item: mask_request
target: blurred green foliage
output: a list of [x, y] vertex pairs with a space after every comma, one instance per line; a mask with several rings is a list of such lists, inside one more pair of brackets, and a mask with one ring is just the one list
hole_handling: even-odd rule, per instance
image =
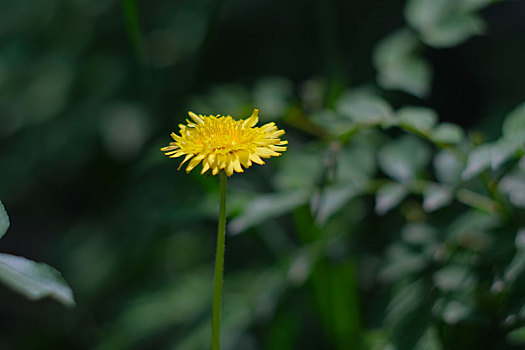
[[32, 302], [0, 286], [0, 349], [206, 349], [209, 345], [214, 244], [219, 192], [217, 179], [176, 171], [179, 162], [167, 160], [159, 150], [190, 110], [203, 114], [228, 114], [244, 118], [259, 107], [262, 122], [273, 120], [286, 130], [290, 148], [283, 156], [230, 178], [222, 339], [224, 349], [520, 349], [525, 342], [525, 118], [523, 2], [479, 0], [339, 1], [224, 1], [0, 0], [0, 157], [0, 197], [10, 216], [11, 230], [1, 241], [3, 251], [50, 263], [62, 272], [74, 291], [77, 305], [73, 310], [48, 300]]
[[[23, 257], [15, 256], [8, 254], [0, 254], [0, 281], [7, 286], [32, 300], [36, 300], [47, 297], [51, 297], [61, 302], [66, 306], [74, 306], [75, 303], [72, 291], [58, 271], [50, 266], [43, 263], [37, 263]], [[10, 225], [9, 218], [1, 201], [0, 204], [0, 238], [2, 238], [7, 231]]]

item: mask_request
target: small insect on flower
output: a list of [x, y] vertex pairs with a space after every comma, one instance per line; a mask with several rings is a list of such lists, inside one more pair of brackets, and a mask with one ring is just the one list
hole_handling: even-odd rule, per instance
[[185, 157], [179, 168], [189, 160], [186, 170], [188, 173], [202, 161], [202, 175], [211, 169], [212, 174], [216, 175], [223, 169], [229, 177], [235, 172], [243, 172], [243, 167], [248, 169], [253, 163], [264, 164], [263, 158], [269, 158], [275, 156], [280, 156], [282, 152], [286, 151], [287, 140], [281, 140], [280, 137], [285, 134], [285, 130], [279, 130], [273, 122], [264, 125], [260, 127], [255, 127], [258, 121], [258, 110], [255, 108], [250, 118], [243, 120], [236, 120], [229, 116], [204, 116], [189, 112], [192, 121], [186, 119], [187, 125], [179, 124], [180, 135], [171, 132], [171, 136], [175, 142], [170, 142], [170, 145], [161, 149], [169, 158]]

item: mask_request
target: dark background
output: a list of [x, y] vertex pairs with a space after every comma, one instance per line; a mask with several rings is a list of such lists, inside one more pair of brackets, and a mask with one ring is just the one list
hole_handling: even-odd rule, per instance
[[[346, 89], [376, 81], [371, 55], [378, 41], [405, 24], [404, 1], [298, 1], [219, 1], [204, 0], [170, 1], [138, 1], [139, 34], [134, 33], [133, 16], [123, 10], [127, 1], [85, 0], [0, 1], [0, 197], [10, 217], [11, 227], [0, 243], [0, 251], [48, 263], [60, 270], [74, 291], [78, 306], [69, 310], [53, 300], [30, 301], [0, 285], [0, 349], [54, 349], [201, 348], [186, 339], [199, 336], [211, 300], [211, 282], [218, 183], [215, 178], [177, 172], [178, 161], [166, 159], [159, 150], [189, 111], [248, 117], [254, 107], [251, 94], [263, 78], [280, 77], [295, 101], [309, 79], [323, 80], [335, 96]], [[396, 108], [409, 104], [435, 108], [441, 120], [453, 122], [489, 141], [499, 136], [504, 115], [525, 99], [525, 1], [501, 1], [479, 11], [487, 25], [486, 35], [473, 37], [455, 47], [422, 49], [422, 55], [435, 68], [430, 95], [422, 99], [400, 91], [383, 90], [382, 95]], [[275, 316], [245, 315], [244, 329], [233, 332], [234, 340], [225, 340], [234, 349], [280, 348], [304, 348], [319, 349], [332, 347], [307, 286], [264, 297], [278, 306]], [[230, 237], [227, 244], [226, 273], [238, 272], [231, 286], [255, 283], [245, 276], [254, 276], [286, 260], [266, 246], [264, 232], [276, 229], [268, 222], [258, 231]], [[230, 186], [245, 194], [274, 191], [269, 179], [281, 163], [279, 159], [230, 179]], [[363, 329], [381, 328], [382, 306], [368, 304], [378, 296], [364, 286], [360, 290]], [[277, 124], [286, 130], [290, 148], [316, 139], [285, 119]], [[276, 220], [287, 241], [298, 242], [290, 217]], [[466, 325], [461, 337], [470, 338], [480, 336]], [[264, 284], [249, 293], [264, 294]], [[494, 338], [504, 337], [494, 325]], [[285, 329], [290, 339], [281, 334], [278, 329]], [[239, 209], [232, 203], [232, 216]]]

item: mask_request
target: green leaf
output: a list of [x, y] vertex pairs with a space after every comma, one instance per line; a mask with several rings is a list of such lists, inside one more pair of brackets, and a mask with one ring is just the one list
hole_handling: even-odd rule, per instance
[[381, 70], [378, 69], [379, 73], [377, 79], [379, 84], [384, 88], [388, 90], [400, 90], [420, 98], [428, 97], [433, 73], [430, 64], [426, 61], [420, 58], [412, 57]]
[[31, 300], [35, 300], [47, 297], [51, 297], [65, 305], [71, 307], [75, 305], [72, 291], [58, 271], [50, 266], [43, 263], [38, 263], [25, 258], [6, 254], [0, 254], [0, 280], [14, 290], [22, 294]]
[[423, 207], [425, 211], [430, 212], [436, 210], [445, 206], [449, 204], [453, 199], [453, 193], [451, 189], [447, 187], [432, 184], [432, 185], [426, 187], [423, 193]]
[[436, 26], [437, 27], [430, 28], [422, 32], [422, 39], [431, 46], [438, 48], [452, 47], [462, 43], [471, 37], [477, 35], [483, 35], [486, 31], [486, 27], [485, 23], [481, 17], [475, 14], [460, 14], [452, 17]]
[[489, 168], [496, 170], [509, 159], [515, 157], [519, 156], [519, 151], [522, 150], [525, 145], [525, 137], [523, 140], [519, 139], [525, 132], [522, 134], [518, 133], [513, 136], [500, 138], [498, 141], [481, 145], [473, 149], [470, 153], [467, 160], [467, 164], [462, 176], [463, 180], [467, 180]]
[[415, 178], [418, 171], [422, 169], [428, 163], [430, 156], [430, 151], [427, 145], [419, 139], [410, 135], [406, 135], [397, 140], [385, 145], [380, 151], [378, 157], [379, 165], [384, 172], [391, 177], [401, 182], [406, 182]]
[[391, 34], [379, 42], [375, 48], [373, 54], [374, 65], [377, 70], [377, 80], [380, 86], [386, 89], [395, 89], [403, 91], [421, 98], [427, 96], [430, 90], [432, 75], [432, 69], [429, 63], [416, 54], [417, 49], [420, 44], [416, 36], [410, 31], [406, 29], [401, 29]]
[[374, 151], [371, 147], [357, 143], [353, 143], [341, 149], [341, 150], [337, 156], [336, 163], [336, 170], [335, 181], [342, 182], [351, 182], [358, 187], [362, 187], [367, 185], [368, 181], [373, 175], [376, 170], [376, 165]]
[[360, 129], [355, 123], [350, 120], [339, 115], [333, 111], [324, 109], [314, 114], [310, 118], [312, 122], [319, 126], [319, 127], [337, 137], [347, 134], [353, 134]]
[[454, 325], [463, 320], [467, 318], [472, 312], [471, 307], [462, 302], [456, 300], [452, 300], [444, 305], [442, 309], [441, 316], [446, 323]]
[[434, 327], [428, 327], [414, 348], [414, 350], [439, 350], [443, 349], [438, 332]]
[[409, 0], [406, 5], [404, 10], [404, 14], [407, 21], [411, 26], [419, 30], [426, 30], [424, 29], [437, 26], [449, 13], [450, 4], [451, 0], [443, 0], [439, 1], [431, 0]]
[[365, 90], [355, 90], [343, 94], [338, 100], [335, 108], [338, 113], [350, 119], [356, 123], [369, 124], [387, 124], [392, 121], [393, 113], [391, 106], [387, 102]]
[[338, 185], [327, 188], [323, 192], [318, 212], [317, 219], [320, 224], [324, 224], [327, 220], [353, 198], [357, 196], [361, 192], [355, 185], [351, 184], [345, 184], [343, 185]]
[[10, 225], [9, 218], [7, 213], [1, 201], [0, 202], [0, 239], [6, 233]]
[[375, 211], [380, 215], [384, 214], [399, 204], [408, 194], [408, 189], [403, 184], [395, 183], [390, 183], [381, 187], [378, 191], [376, 195], [376, 200]]
[[447, 265], [441, 269], [436, 272], [433, 277], [434, 282], [436, 286], [440, 289], [445, 292], [465, 290], [474, 287], [475, 281], [471, 271], [467, 267], [459, 265]]
[[519, 156], [519, 151], [523, 149], [525, 144], [524, 141], [514, 137], [502, 137], [493, 144], [491, 151], [491, 166], [493, 170], [497, 170], [507, 161], [512, 158]]
[[525, 143], [525, 102], [518, 106], [509, 114], [505, 118], [502, 128], [503, 133], [505, 138], [517, 139]]
[[467, 161], [466, 167], [462, 174], [463, 180], [468, 180], [477, 175], [486, 169], [491, 165], [491, 160], [492, 144], [485, 144], [477, 147], [472, 150], [469, 155]]
[[480, 3], [476, 3], [454, 0], [410, 0], [405, 7], [405, 17], [408, 23], [420, 33], [422, 40], [432, 47], [451, 47], [460, 44], [472, 36], [484, 33], [485, 27], [483, 19], [471, 11], [485, 5]]
[[237, 217], [232, 220], [228, 226], [228, 231], [233, 234], [238, 234], [269, 219], [283, 215], [308, 201], [308, 192], [304, 189], [257, 196], [254, 200], [247, 204], [244, 211]]
[[461, 181], [461, 176], [464, 166], [464, 164], [460, 161], [456, 155], [448, 151], [444, 150], [437, 154], [434, 158], [433, 163], [437, 179], [442, 183], [454, 185]]
[[514, 330], [507, 334], [506, 338], [509, 343], [514, 345], [518, 345], [525, 344], [525, 326]]
[[506, 176], [500, 181], [499, 186], [499, 190], [503, 193], [507, 194], [512, 204], [516, 206], [516, 207], [525, 208], [525, 171], [514, 171]]
[[407, 107], [404, 107], [397, 111], [399, 126], [409, 131], [428, 136], [432, 129], [439, 119], [437, 113], [433, 110], [428, 108], [420, 107], [411, 106]]
[[438, 125], [433, 131], [430, 137], [433, 142], [439, 144], [457, 144], [461, 142], [464, 137], [464, 133], [463, 129], [459, 126], [455, 124], [445, 122]]
[[525, 251], [517, 251], [512, 260], [505, 270], [504, 274], [504, 278], [505, 282], [511, 284], [515, 282], [525, 271]]
[[310, 187], [314, 185], [323, 171], [319, 164], [323, 163], [323, 151], [319, 144], [309, 144], [298, 149], [293, 146], [289, 148], [287, 152], [282, 155], [281, 159], [280, 168], [275, 177], [276, 183], [280, 189], [289, 190], [289, 189]]

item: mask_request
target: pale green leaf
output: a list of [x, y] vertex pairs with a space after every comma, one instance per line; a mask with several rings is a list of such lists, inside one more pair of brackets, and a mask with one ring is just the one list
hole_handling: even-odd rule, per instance
[[521, 250], [517, 251], [509, 265], [506, 268], [504, 272], [504, 279], [506, 283], [512, 283], [516, 281], [525, 271], [525, 251]]
[[346, 147], [342, 148], [336, 157], [336, 169], [335, 180], [339, 182], [343, 182], [347, 181], [352, 183], [359, 187], [365, 186], [370, 178], [376, 170], [376, 164], [374, 152], [371, 148], [360, 144], [351, 144]]
[[309, 117], [313, 123], [317, 124], [318, 126], [332, 134], [339, 137], [340, 136], [348, 133], [352, 133], [358, 130], [357, 125], [352, 121], [346, 118], [345, 118], [331, 110], [322, 110]]
[[344, 93], [338, 100], [336, 104], [336, 111], [340, 114], [350, 119], [356, 123], [365, 124], [381, 124], [390, 122], [393, 116], [393, 112], [391, 106], [384, 100], [365, 90], [356, 90]]
[[407, 135], [386, 145], [380, 151], [378, 157], [379, 165], [384, 172], [391, 177], [401, 182], [406, 182], [415, 178], [418, 171], [425, 167], [429, 160], [430, 156], [430, 151], [428, 147], [424, 142], [417, 138], [412, 136]]
[[319, 223], [323, 224], [334, 214], [353, 198], [358, 195], [360, 191], [355, 185], [351, 184], [346, 184], [342, 185], [338, 185], [327, 188], [323, 191], [321, 199], [317, 216]]
[[429, 45], [435, 47], [451, 47], [461, 43], [473, 36], [483, 34], [485, 30], [485, 25], [483, 19], [472, 11], [485, 5], [486, 3], [471, 1], [445, 0], [436, 1], [434, 0], [409, 0], [405, 8], [405, 17], [410, 26], [417, 30], [420, 34], [423, 41]]
[[386, 89], [400, 90], [421, 98], [427, 96], [429, 92], [432, 78], [432, 69], [429, 63], [420, 57], [417, 53], [418, 48], [420, 44], [416, 36], [411, 32], [405, 29], [401, 29], [391, 34], [379, 42], [374, 50], [373, 55], [374, 65], [377, 70], [377, 80], [380, 86]]
[[50, 266], [43, 263], [38, 263], [25, 258], [6, 254], [0, 254], [0, 280], [9, 287], [30, 299], [35, 300], [47, 297], [53, 298], [67, 306], [71, 307], [75, 305], [72, 291], [58, 271]]
[[491, 166], [491, 160], [492, 144], [485, 144], [480, 146], [479, 146], [471, 151], [468, 157], [466, 167], [462, 174], [462, 179], [466, 180], [470, 179]]
[[7, 213], [1, 201], [0, 202], [0, 238], [6, 233], [10, 225], [9, 218]]
[[486, 26], [482, 18], [475, 14], [460, 14], [440, 23], [436, 27], [429, 28], [422, 32], [422, 39], [429, 45], [437, 48], [452, 47], [462, 43], [471, 37], [476, 35], [480, 35], [484, 34], [486, 30]]
[[426, 187], [423, 193], [423, 207], [425, 211], [430, 212], [436, 210], [445, 206], [449, 204], [453, 199], [453, 193], [450, 188], [438, 185], [431, 185]]
[[493, 144], [491, 151], [491, 168], [495, 170], [499, 169], [505, 162], [519, 155], [519, 151], [525, 148], [525, 139], [521, 140], [515, 137], [502, 137]]
[[429, 135], [432, 129], [438, 120], [438, 114], [433, 110], [428, 108], [412, 106], [407, 106], [409, 107], [404, 107], [397, 111], [399, 126], [410, 131], [425, 135]]
[[388, 90], [400, 90], [418, 97], [421, 98], [427, 97], [430, 91], [432, 78], [433, 74], [431, 65], [427, 61], [417, 57], [407, 57], [406, 59], [395, 65], [390, 66], [383, 70], [379, 71], [378, 82], [382, 87]]
[[442, 346], [439, 334], [437, 330], [433, 327], [428, 327], [414, 348], [414, 350], [442, 350]]
[[242, 232], [267, 220], [283, 215], [308, 201], [308, 194], [307, 190], [301, 189], [299, 190], [264, 195], [260, 195], [246, 205], [243, 212], [237, 217], [232, 220], [228, 226], [228, 233], [237, 234]]
[[411, 26], [419, 30], [425, 30], [436, 26], [448, 15], [450, 10], [451, 0], [409, 0], [406, 5], [404, 10], [404, 14], [407, 21]]
[[441, 315], [443, 319], [446, 323], [454, 325], [463, 320], [467, 318], [472, 312], [471, 307], [464, 303], [454, 300], [447, 303], [444, 307]]
[[445, 122], [438, 125], [433, 131], [430, 137], [433, 142], [439, 144], [457, 144], [461, 142], [464, 138], [464, 134], [463, 129], [459, 126], [455, 124]]
[[434, 282], [437, 287], [443, 291], [447, 292], [463, 290], [474, 287], [475, 281], [471, 271], [467, 267], [459, 265], [447, 265], [436, 272], [433, 277]]
[[525, 142], [525, 103], [523, 103], [518, 106], [506, 116], [502, 127], [503, 131], [504, 137], [507, 138], [517, 139]]
[[516, 206], [516, 207], [525, 208], [525, 171], [518, 170], [509, 174], [502, 179], [499, 184], [499, 190], [503, 193], [507, 194], [512, 204]]
[[525, 137], [522, 141], [518, 138], [522, 135], [518, 133], [514, 136], [501, 138], [498, 141], [481, 145], [473, 149], [470, 153], [467, 160], [467, 164], [462, 176], [465, 181], [469, 179], [490, 167], [494, 170], [497, 170], [500, 166], [513, 157], [517, 157], [520, 150], [524, 147]]
[[458, 183], [461, 179], [461, 174], [465, 165], [458, 159], [457, 155], [445, 150], [443, 150], [437, 154], [434, 158], [433, 163], [437, 179], [442, 183], [447, 184], [454, 184]]
[[386, 68], [397, 65], [413, 55], [419, 44], [419, 42], [415, 34], [411, 31], [405, 28], [403, 28], [393, 32], [379, 42], [374, 51], [374, 55], [373, 57], [374, 63], [378, 69]]
[[378, 191], [376, 195], [376, 200], [375, 211], [380, 215], [384, 214], [399, 204], [408, 194], [408, 189], [403, 184], [395, 183], [388, 183], [390, 184], [383, 185]]
[[276, 183], [280, 189], [285, 190], [308, 187], [313, 186], [320, 176], [323, 168], [318, 165], [323, 163], [323, 153], [324, 151], [319, 144], [311, 144], [298, 148], [292, 145], [281, 158], [279, 172], [276, 173], [275, 178]]

